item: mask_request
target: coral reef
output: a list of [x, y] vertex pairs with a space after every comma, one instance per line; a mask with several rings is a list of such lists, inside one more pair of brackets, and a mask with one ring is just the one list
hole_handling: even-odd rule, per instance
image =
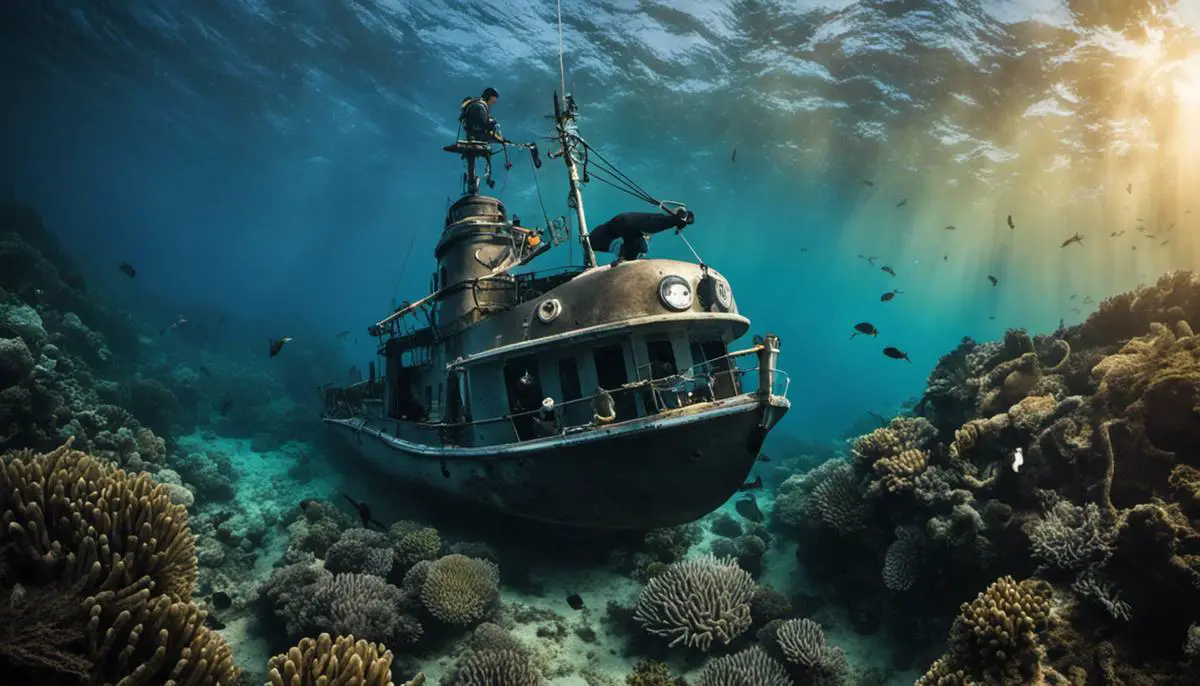
[[673, 563], [660, 575], [650, 580], [638, 596], [634, 617], [649, 633], [670, 638], [670, 646], [679, 644], [708, 651], [715, 640], [726, 645], [751, 626], [751, 603], [755, 595], [756, 585], [751, 575], [739, 567], [733, 558], [719, 558], [708, 555]]
[[773, 659], [761, 648], [753, 647], [729, 656], [718, 658], [712, 661], [699, 678], [698, 686], [739, 686], [743, 684], [753, 684], [757, 686], [794, 686], [783, 666]]
[[392, 686], [391, 670], [392, 654], [382, 646], [348, 636], [338, 636], [335, 642], [328, 633], [322, 633], [317, 639], [305, 638], [286, 653], [271, 658], [268, 664], [268, 686], [304, 686], [308, 684], [355, 684], [359, 686]]

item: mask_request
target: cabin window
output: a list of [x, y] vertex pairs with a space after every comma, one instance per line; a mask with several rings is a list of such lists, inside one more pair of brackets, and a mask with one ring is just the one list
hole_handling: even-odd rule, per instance
[[726, 357], [727, 353], [726, 343], [722, 340], [705, 340], [703, 341], [692, 341], [691, 346], [694, 363], [698, 364], [697, 369], [711, 376], [713, 381], [713, 391], [715, 399], [722, 399], [732, 397], [739, 393], [739, 380], [731, 361]]
[[439, 383], [437, 389], [437, 394], [435, 397], [435, 401], [438, 407], [439, 411], [439, 415], [443, 413], [441, 411], [444, 404], [444, 385], [441, 383]]
[[598, 346], [594, 351], [593, 355], [596, 367], [598, 385], [602, 388], [611, 392], [617, 413], [617, 422], [637, 417], [636, 400], [630, 392], [616, 390], [629, 381], [625, 360], [623, 346], [619, 345]]
[[451, 374], [447, 390], [446, 403], [446, 409], [444, 414], [443, 421], [454, 423], [462, 420], [462, 397], [460, 393], [460, 381], [461, 375], [456, 372]]
[[575, 358], [563, 358], [559, 360], [558, 367], [563, 402], [567, 402], [581, 398], [583, 396], [577, 364]]
[[538, 359], [534, 356], [525, 356], [508, 360], [504, 366], [504, 376], [510, 415], [518, 415], [512, 419], [518, 440], [527, 440], [537, 436], [536, 426], [537, 415], [534, 411], [539, 409], [544, 396], [538, 369]]
[[433, 406], [433, 399], [432, 386], [428, 385], [424, 387], [425, 407], [427, 412], [431, 410]]
[[665, 339], [648, 340], [646, 344], [648, 357], [650, 378], [655, 379], [663, 378], [675, 375], [677, 371], [676, 361], [671, 340]]

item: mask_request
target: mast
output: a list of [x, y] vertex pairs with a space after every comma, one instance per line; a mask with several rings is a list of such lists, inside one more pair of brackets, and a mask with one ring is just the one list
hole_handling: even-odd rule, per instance
[[592, 268], [596, 266], [596, 260], [588, 238], [588, 228], [581, 190], [581, 184], [574, 156], [574, 148], [578, 138], [576, 131], [576, 120], [577, 108], [572, 95], [565, 95], [565, 109], [561, 106], [558, 92], [554, 93], [554, 109], [556, 128], [562, 148], [558, 154], [563, 157], [568, 171], [569, 189], [568, 204], [575, 209], [579, 226], [579, 236], [583, 249], [585, 268]]

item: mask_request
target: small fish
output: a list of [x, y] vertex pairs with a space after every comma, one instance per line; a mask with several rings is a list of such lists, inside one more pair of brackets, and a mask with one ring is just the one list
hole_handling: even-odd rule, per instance
[[211, 376], [210, 372], [209, 371], [205, 366], [199, 366], [199, 371], [203, 373], [206, 376]]
[[761, 462], [772, 462], [772, 458], [770, 458], [766, 453], [762, 453], [758, 456], [757, 460]]
[[1142, 218], [1135, 218], [1135, 222], [1136, 221], [1140, 223], [1144, 223], [1145, 220]]
[[953, 225], [946, 225], [945, 230], [953, 231], [957, 228]]
[[1132, 193], [1132, 183], [1131, 183], [1127, 185], [1127, 193], [1130, 194]]
[[1007, 223], [1010, 229], [1015, 229], [1015, 224], [1013, 218], [1011, 214], [1009, 214], [1007, 218]]
[[1137, 226], [1136, 229], [1139, 232], [1143, 232], [1143, 234], [1146, 230], [1146, 227], [1142, 226]]
[[895, 206], [896, 208], [900, 208], [905, 206], [909, 200], [906, 198], [897, 203]]
[[988, 279], [994, 287], [997, 286], [998, 282], [997, 278], [991, 275], [988, 275]]
[[887, 266], [882, 266], [881, 270], [893, 276], [897, 276], [896, 275], [894, 271], [891, 267]]
[[210, 612], [206, 614], [204, 621], [204, 625], [209, 628], [218, 631], [226, 628], [226, 624], [219, 619], [215, 614]]
[[1169, 239], [1165, 240], [1160, 243], [1160, 246], [1164, 246], [1168, 244], [1169, 243]]
[[802, 247], [800, 250], [800, 252], [806, 252], [808, 251], [808, 247]]
[[743, 485], [739, 487], [739, 492], [744, 492], [762, 489], [763, 485], [761, 476], [756, 476], [755, 481], [743, 483]]
[[855, 325], [854, 328], [857, 331], [849, 338], [851, 339], [860, 334], [863, 334], [873, 336], [877, 336], [878, 332], [875, 326], [868, 322], [862, 322]]
[[873, 265], [875, 260], [878, 259], [878, 256], [871, 256], [867, 258], [867, 260], [872, 267]]
[[862, 180], [865, 185], [869, 187], [874, 187], [875, 184], [871, 181], [866, 179]]
[[1069, 299], [1073, 300], [1077, 298], [1078, 297], [1077, 294], [1071, 294], [1069, 297]]
[[1060, 247], [1064, 248], [1073, 243], [1081, 244], [1083, 237], [1080, 233], [1076, 232], [1072, 237], [1067, 239], [1062, 243]]
[[1166, 231], [1168, 231], [1172, 230], [1175, 226], [1177, 224], [1173, 223], [1166, 228]]
[[64, 283], [74, 289], [83, 292], [87, 292], [86, 283], [82, 276], [77, 274], [73, 274], [64, 279]]
[[731, 157], [731, 161], [732, 163], [736, 163], [737, 153], [737, 149], [735, 146], [732, 151]]
[[1113, 237], [1117, 237], [1123, 234], [1124, 230], [1119, 231], [1119, 232], [1115, 231], [1110, 234], [1110, 238]]
[[1071, 311], [1078, 314], [1079, 312], [1080, 314], [1080, 309], [1078, 308], [1071, 308]]
[[187, 324], [187, 320], [181, 315], [177, 320], [160, 330], [160, 337], [164, 335], [167, 332], [184, 326]]
[[534, 382], [534, 378], [527, 368], [519, 380], [520, 385], [525, 386], [532, 386]]
[[221, 591], [216, 591], [209, 597], [215, 608], [220, 610], [227, 609], [232, 606], [232, 600], [228, 593]]
[[290, 337], [281, 337], [281, 338], [270, 340], [269, 357], [275, 357], [281, 350], [285, 344], [294, 340]]
[[1085, 304], [1090, 304], [1095, 302], [1091, 296], [1087, 296], [1082, 302]]
[[945, 254], [943, 258], [944, 261], [948, 261], [948, 254]]
[[897, 289], [892, 291], [887, 292], [881, 295], [880, 299], [883, 303], [891, 300], [898, 294], [902, 294], [903, 292]]
[[1153, 239], [1157, 237], [1153, 234], [1145, 234], [1145, 237], [1149, 239]]
[[755, 522], [762, 522], [764, 518], [762, 513], [758, 507], [756, 500], [753, 495], [749, 494], [735, 502], [735, 510], [746, 519]]
[[219, 411], [222, 416], [228, 416], [232, 411], [234, 404], [231, 394], [228, 392], [223, 396]]
[[136, 278], [136, 269], [131, 265], [127, 262], [123, 261], [119, 266], [119, 270], [125, 274], [130, 278]]
[[883, 349], [883, 354], [888, 357], [896, 360], [902, 359], [908, 361], [911, 365], [911, 360], [909, 359], [908, 354], [894, 347], [889, 346]]
[[1192, 213], [1192, 211], [1191, 209], [1187, 209], [1186, 211], [1185, 209], [1184, 215], [1188, 215]]
[[995, 320], [995, 316], [993, 315], [994, 316], [989, 316], [989, 320]]
[[364, 528], [369, 528], [372, 523], [378, 526], [385, 532], [388, 528], [372, 517], [370, 507], [365, 503], [360, 503], [355, 501], [347, 495], [343, 494], [344, 498], [351, 503], [351, 504], [358, 513], [361, 521]]
[[1135, 251], [1137, 250], [1137, 246], [1133, 246], [1132, 245], [1131, 250]]
[[582, 598], [579, 594], [572, 594], [566, 597], [567, 604], [574, 610], [578, 611], [584, 609], [584, 602]]

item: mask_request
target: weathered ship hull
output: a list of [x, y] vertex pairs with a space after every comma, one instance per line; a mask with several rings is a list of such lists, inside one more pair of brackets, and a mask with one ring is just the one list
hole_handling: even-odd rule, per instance
[[785, 397], [747, 394], [723, 400], [575, 433], [486, 448], [442, 447], [395, 438], [397, 427], [394, 421], [378, 419], [325, 419], [363, 458], [406, 484], [476, 501], [512, 515], [563, 525], [605, 529], [647, 529], [691, 522], [714, 510], [738, 491], [754, 464], [767, 433], [790, 407]]

